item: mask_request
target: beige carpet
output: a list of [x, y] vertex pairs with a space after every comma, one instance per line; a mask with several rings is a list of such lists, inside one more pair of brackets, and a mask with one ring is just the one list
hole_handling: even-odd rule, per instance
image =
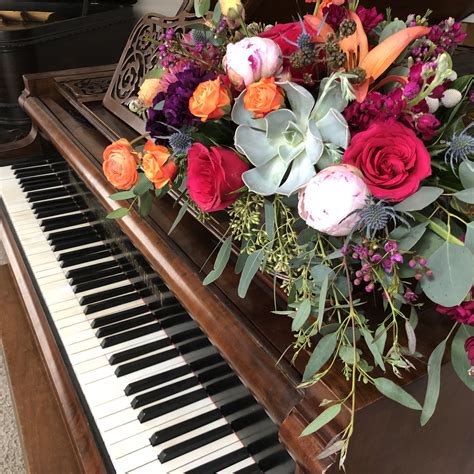
[[27, 472], [23, 455], [20, 436], [17, 423], [10, 387], [9, 380], [3, 349], [0, 342], [0, 474], [22, 474]]

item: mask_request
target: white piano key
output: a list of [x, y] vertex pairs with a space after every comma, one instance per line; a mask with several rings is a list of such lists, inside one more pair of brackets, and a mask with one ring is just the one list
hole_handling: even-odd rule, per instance
[[[152, 462], [152, 461], [156, 460], [156, 452], [151, 445], [138, 450], [125, 456], [116, 459], [116, 465], [119, 470], [119, 472], [124, 473], [132, 472], [136, 468]], [[158, 465], [157, 473], [162, 472], [167, 473], [166, 469]]]
[[253, 465], [256, 464], [255, 460], [251, 457], [249, 457], [227, 468], [221, 470], [216, 474], [233, 474], [239, 471], [240, 470]]

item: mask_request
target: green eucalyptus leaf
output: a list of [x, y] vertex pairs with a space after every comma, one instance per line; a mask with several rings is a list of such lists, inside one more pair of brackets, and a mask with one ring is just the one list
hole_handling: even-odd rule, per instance
[[214, 8], [212, 19], [212, 21], [214, 25], [218, 25], [222, 15], [220, 4], [221, 3], [217, 2]]
[[269, 240], [273, 242], [275, 235], [275, 224], [274, 207], [272, 202], [266, 199], [265, 198], [264, 205], [265, 225], [265, 229]]
[[314, 281], [318, 286], [322, 285], [325, 279], [327, 278], [329, 282], [333, 281], [335, 277], [335, 273], [333, 269], [325, 265], [319, 264], [311, 267], [311, 275]]
[[144, 173], [139, 173], [139, 179], [138, 183], [134, 186], [133, 191], [136, 196], [139, 196], [146, 193], [148, 191], [153, 188], [153, 183], [148, 179]]
[[117, 209], [108, 214], [107, 214], [106, 218], [109, 219], [119, 219], [125, 216], [129, 213], [129, 209], [120, 207], [120, 208]]
[[383, 355], [386, 341], [387, 337], [387, 332], [385, 327], [383, 323], [377, 327], [377, 328], [375, 332], [374, 339], [374, 343], [376, 347], [378, 352]]
[[416, 344], [417, 340], [416, 339], [416, 335], [414, 329], [411, 325], [409, 320], [405, 321], [405, 328], [407, 336], [408, 342], [408, 349], [410, 354], [413, 355], [416, 351]]
[[465, 237], [465, 245], [474, 255], [474, 221], [470, 221], [467, 225]]
[[427, 259], [429, 257], [444, 244], [444, 240], [434, 232], [429, 229], [425, 232], [423, 237], [416, 245], [413, 249], [415, 253]]
[[381, 352], [380, 352], [378, 347], [374, 340], [373, 336], [368, 329], [363, 329], [362, 332], [365, 341], [373, 357], [375, 362], [381, 369], [385, 371], [385, 368]]
[[248, 256], [244, 265], [239, 283], [238, 290], [238, 294], [241, 298], [245, 298], [246, 295], [251, 282], [261, 265], [263, 261], [265, 256], [264, 249], [259, 249], [254, 252]]
[[418, 315], [415, 307], [411, 307], [409, 321], [410, 326], [415, 330], [418, 324]]
[[416, 226], [411, 228], [399, 241], [398, 245], [400, 249], [405, 251], [410, 250], [413, 246], [417, 244], [423, 236], [427, 228], [428, 222], [424, 222]]
[[470, 337], [474, 337], [474, 326], [462, 325], [461, 323], [453, 339], [451, 347], [451, 363], [456, 373], [463, 383], [472, 391], [474, 391], [474, 378], [468, 372], [471, 366], [465, 350], [465, 341]]
[[379, 40], [379, 44], [390, 36], [404, 29], [406, 29], [406, 23], [400, 20], [394, 20], [386, 25], [382, 30], [380, 34]]
[[407, 198], [403, 201], [395, 205], [394, 208], [396, 211], [405, 212], [422, 210], [423, 209], [435, 201], [438, 197], [442, 195], [443, 189], [437, 187], [425, 186], [420, 188], [417, 192]]
[[133, 191], [131, 190], [127, 190], [129, 191], [123, 191], [115, 193], [109, 196], [112, 200], [125, 200], [130, 199], [135, 197], [135, 195]]
[[456, 306], [461, 303], [472, 287], [474, 263], [474, 257], [470, 250], [465, 246], [459, 246], [446, 241], [441, 247], [429, 257], [427, 265], [433, 273], [433, 277], [424, 277], [421, 281], [421, 286], [426, 296], [435, 303], [448, 307]]
[[155, 197], [158, 199], [160, 199], [166, 195], [170, 189], [168, 185], [167, 185], [159, 189], [155, 189]]
[[349, 365], [353, 365], [359, 361], [361, 356], [359, 354], [356, 349], [355, 351], [353, 346], [342, 346], [339, 351], [339, 355], [344, 362]]
[[310, 315], [311, 311], [311, 303], [309, 299], [305, 299], [300, 304], [293, 320], [291, 329], [295, 332], [302, 328], [305, 323]]
[[302, 246], [307, 244], [316, 238], [316, 231], [311, 228], [307, 228], [302, 231], [299, 234], [297, 238], [297, 243]]
[[303, 431], [300, 436], [302, 437], [314, 433], [331, 421], [341, 412], [342, 406], [341, 404], [335, 404], [325, 410], [312, 421]]
[[329, 274], [327, 274], [324, 279], [321, 286], [321, 291], [320, 291], [318, 308], [317, 327], [320, 329], [322, 326], [324, 316], [326, 299], [328, 287], [329, 279]]
[[174, 222], [173, 223], [168, 233], [169, 236], [174, 230], [185, 215], [188, 208], [189, 203], [187, 202], [185, 202], [181, 207]]
[[242, 271], [244, 267], [246, 261], [248, 257], [248, 254], [246, 249], [247, 247], [247, 242], [246, 240], [242, 240], [242, 242], [240, 252], [238, 256], [234, 270], [235, 274], [240, 274]]
[[428, 362], [428, 380], [426, 393], [420, 420], [422, 426], [424, 426], [429, 420], [433, 414], [439, 397], [440, 387], [441, 364], [446, 345], [446, 340], [443, 340], [434, 350], [431, 355]]
[[462, 184], [465, 189], [472, 188], [474, 187], [474, 162], [468, 161], [463, 161], [459, 167], [459, 176]]
[[144, 79], [160, 79], [162, 76], [164, 72], [164, 69], [160, 66], [158, 65], [156, 66], [145, 74]]
[[385, 396], [397, 402], [406, 407], [416, 410], [422, 410], [422, 408], [418, 401], [401, 387], [390, 380], [385, 378], [375, 378], [374, 383], [377, 390]]
[[203, 281], [203, 285], [207, 285], [213, 282], [219, 278], [224, 270], [229, 260], [231, 254], [232, 244], [232, 237], [228, 237], [224, 242], [221, 247], [216, 257], [213, 270], [209, 273]]
[[458, 192], [454, 194], [454, 197], [459, 200], [465, 203], [470, 204], [474, 204], [474, 187], [472, 187]]
[[194, 9], [196, 16], [201, 17], [202, 17], [209, 11], [210, 5], [210, 0], [194, 0]]
[[337, 332], [333, 332], [321, 338], [317, 345], [315, 347], [305, 368], [303, 376], [303, 380], [308, 380], [319, 371], [330, 358], [336, 349], [338, 334]]

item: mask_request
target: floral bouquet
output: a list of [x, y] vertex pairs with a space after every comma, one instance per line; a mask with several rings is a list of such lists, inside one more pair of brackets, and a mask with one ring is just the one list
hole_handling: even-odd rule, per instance
[[[204, 221], [218, 211], [224, 211], [226, 228], [212, 269], [203, 282], [208, 285], [220, 277], [234, 248], [239, 248], [235, 271], [241, 275], [238, 292], [243, 299], [257, 270], [272, 276], [287, 296], [288, 308], [273, 313], [291, 318], [296, 357], [303, 350], [311, 354], [300, 386], [311, 386], [340, 366], [349, 383], [347, 397], [323, 401], [320, 414], [301, 434], [311, 434], [336, 417], [344, 406], [353, 413], [347, 426], [320, 457], [339, 452], [342, 466], [354, 426], [355, 395], [359, 383], [372, 384], [384, 395], [419, 412], [422, 426], [433, 415], [439, 394], [441, 361], [449, 343], [453, 368], [466, 385], [474, 391], [474, 273], [474, 127], [469, 121], [469, 106], [474, 100], [472, 75], [457, 78], [450, 56], [464, 37], [459, 24], [451, 18], [429, 27], [429, 12], [402, 20], [361, 6], [357, 0], [322, 0], [314, 4], [314, 13], [287, 24], [268, 25], [245, 22], [245, 12], [239, 0], [220, 0], [213, 12], [208, 12], [210, 0], [195, 0], [196, 21], [187, 30], [165, 29], [156, 43], [157, 66], [145, 76], [137, 97], [128, 104], [132, 111], [145, 117], [147, 134], [130, 143], [123, 138], [104, 149], [104, 175], [119, 191], [110, 198], [133, 201], [109, 214], [110, 219], [124, 217], [136, 203], [141, 216], [148, 213], [153, 202], [172, 190], [182, 205], [175, 225], [189, 207]], [[417, 353], [416, 334], [419, 307], [430, 301], [454, 326], [430, 355]], [[428, 384], [423, 406], [401, 387], [403, 373], [425, 356], [428, 360]], [[375, 299], [379, 319], [375, 322], [367, 305]]]

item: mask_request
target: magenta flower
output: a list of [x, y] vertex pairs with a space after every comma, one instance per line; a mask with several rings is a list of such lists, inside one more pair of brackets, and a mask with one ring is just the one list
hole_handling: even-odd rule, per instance
[[[442, 314], [445, 314], [449, 316], [454, 320], [460, 323], [474, 326], [474, 300], [470, 299], [472, 300], [463, 302], [459, 305], [452, 307], [446, 307], [439, 305], [436, 306], [436, 311]], [[471, 298], [474, 298], [474, 286], [471, 290]]]

